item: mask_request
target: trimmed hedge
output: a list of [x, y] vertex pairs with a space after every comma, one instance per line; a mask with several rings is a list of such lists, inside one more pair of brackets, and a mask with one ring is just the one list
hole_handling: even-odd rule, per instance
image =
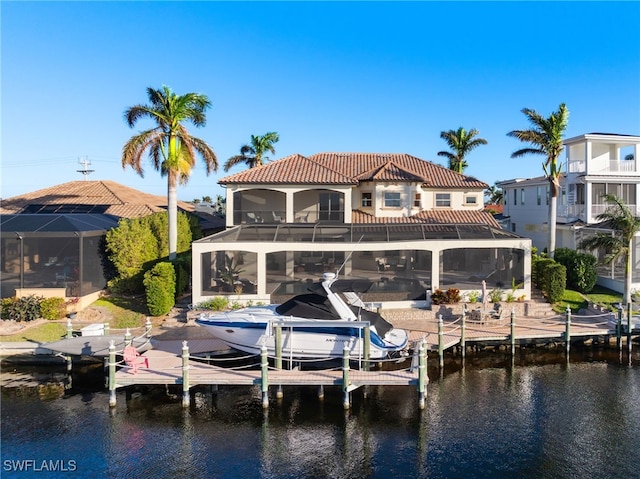
[[143, 282], [145, 288], [147, 305], [149, 312], [152, 316], [158, 316], [166, 314], [172, 309], [175, 304], [175, 286], [176, 282], [174, 266], [170, 263], [166, 262], [162, 262], [157, 264], [150, 270], [145, 273]]
[[64, 318], [66, 314], [66, 304], [64, 299], [60, 297], [50, 297], [42, 300], [40, 304], [41, 314], [42, 318], [49, 320], [58, 320]]
[[568, 248], [560, 248], [556, 250], [554, 257], [557, 262], [564, 265], [567, 269], [567, 277], [566, 282], [569, 287], [583, 293], [587, 293], [591, 291], [595, 285], [597, 280], [597, 260], [595, 256], [587, 253], [579, 253]]

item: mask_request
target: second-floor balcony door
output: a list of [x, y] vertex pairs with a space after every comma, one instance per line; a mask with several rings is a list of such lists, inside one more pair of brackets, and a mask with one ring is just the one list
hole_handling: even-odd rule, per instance
[[342, 196], [340, 193], [330, 192], [324, 192], [319, 194], [319, 211], [318, 216], [319, 220], [332, 221], [343, 221], [343, 215]]

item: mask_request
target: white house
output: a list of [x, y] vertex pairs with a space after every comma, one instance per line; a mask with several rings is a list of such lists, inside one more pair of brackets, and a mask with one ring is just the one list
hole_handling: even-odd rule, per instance
[[[589, 133], [565, 140], [566, 161], [558, 201], [556, 239], [556, 248], [565, 247], [575, 249], [581, 238], [597, 231], [608, 231], [603, 225], [598, 225], [597, 216], [605, 210], [607, 206], [601, 197], [605, 194], [613, 194], [621, 198], [636, 216], [640, 215], [640, 136], [597, 133]], [[504, 215], [507, 219], [506, 226], [509, 231], [531, 238], [533, 246], [542, 251], [548, 245], [548, 211], [549, 189], [548, 181], [543, 177], [526, 179], [513, 179], [496, 183], [504, 190]], [[624, 291], [624, 268], [622, 264], [605, 265], [600, 261], [598, 283], [617, 291]], [[640, 288], [640, 239], [637, 235], [632, 245], [632, 288]]]
[[483, 279], [493, 288], [511, 289], [512, 284], [519, 284], [517, 295], [530, 296], [530, 240], [502, 230], [492, 216], [483, 210], [483, 193], [488, 184], [430, 162], [405, 154], [351, 153], [322, 153], [306, 157], [297, 154], [223, 178], [218, 182], [226, 187], [227, 231], [193, 242], [193, 302], [197, 303], [218, 295], [227, 295], [233, 300], [274, 301], [306, 290], [307, 284], [318, 279], [326, 271], [337, 271], [344, 277], [373, 279], [374, 285], [366, 300], [407, 305], [426, 300], [426, 291], [453, 287], [463, 290], [479, 290]]

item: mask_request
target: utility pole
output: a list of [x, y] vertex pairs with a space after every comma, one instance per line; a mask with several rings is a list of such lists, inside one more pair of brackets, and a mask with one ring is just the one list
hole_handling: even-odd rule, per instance
[[79, 164], [83, 165], [83, 169], [76, 171], [82, 173], [84, 177], [84, 181], [88, 181], [88, 174], [89, 174], [95, 171], [96, 170], [92, 170], [88, 169], [89, 165], [91, 165], [90, 159], [89, 161], [87, 157], [84, 157], [84, 159], [80, 159], [78, 160]]

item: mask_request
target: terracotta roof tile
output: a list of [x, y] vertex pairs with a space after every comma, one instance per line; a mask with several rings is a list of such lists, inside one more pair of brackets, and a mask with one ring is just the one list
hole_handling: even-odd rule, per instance
[[[407, 154], [361, 153], [320, 153], [307, 157], [297, 154], [286, 157], [259, 167], [246, 170], [219, 180], [219, 184], [356, 184], [360, 181], [420, 181], [434, 188], [488, 188], [489, 185], [472, 177], [459, 174], [442, 166]], [[373, 178], [377, 174], [381, 175], [377, 178]]]
[[223, 184], [257, 183], [264, 184], [357, 184], [357, 181], [318, 162], [300, 155], [295, 154], [276, 161], [223, 178], [218, 183]]
[[500, 226], [493, 216], [489, 212], [475, 210], [471, 211], [459, 211], [455, 210], [437, 211], [424, 211], [409, 217], [376, 217], [370, 214], [360, 210], [353, 210], [352, 215], [352, 223], [356, 224], [367, 223], [412, 223], [435, 224], [480, 224], [500, 228]]
[[[166, 210], [167, 200], [166, 196], [159, 196], [148, 194], [112, 181], [102, 180], [104, 181], [72, 181], [3, 200], [0, 206], [0, 214], [17, 214], [23, 212], [26, 208], [38, 205], [45, 205], [52, 207], [56, 205], [65, 206], [77, 206], [81, 205], [96, 206], [103, 206], [100, 212], [124, 218], [131, 218], [145, 216], [152, 213]], [[195, 206], [190, 203], [178, 201], [178, 208], [187, 211], [193, 211]]]

